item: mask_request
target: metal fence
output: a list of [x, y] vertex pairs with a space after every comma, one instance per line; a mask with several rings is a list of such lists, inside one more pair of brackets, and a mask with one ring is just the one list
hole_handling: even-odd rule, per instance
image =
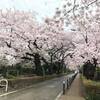
[[63, 96], [65, 93], [70, 87], [77, 74], [78, 73], [72, 73], [74, 74], [70, 74], [70, 75], [66, 77], [68, 78], [64, 81], [63, 82]]

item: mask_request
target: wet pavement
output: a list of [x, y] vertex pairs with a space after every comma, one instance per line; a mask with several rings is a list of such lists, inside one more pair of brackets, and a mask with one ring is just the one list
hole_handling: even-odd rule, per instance
[[34, 85], [30, 88], [22, 90], [21, 90], [18, 92], [11, 94], [10, 94], [6, 96], [0, 97], [0, 100], [55, 100], [55, 99], [57, 96], [62, 90], [62, 84], [63, 80], [66, 80], [67, 76], [62, 76], [64, 77], [57, 78], [50, 80], [45, 81], [40, 83], [38, 83]]

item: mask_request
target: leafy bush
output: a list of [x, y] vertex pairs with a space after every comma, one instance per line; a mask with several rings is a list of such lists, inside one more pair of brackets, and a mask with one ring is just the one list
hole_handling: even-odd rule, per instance
[[9, 74], [6, 78], [9, 79], [16, 79], [16, 76], [12, 75]]
[[94, 64], [89, 61], [91, 60], [88, 60], [85, 64], [84, 62], [83, 69], [83, 75], [88, 79], [93, 79], [96, 71], [96, 66], [94, 66]]

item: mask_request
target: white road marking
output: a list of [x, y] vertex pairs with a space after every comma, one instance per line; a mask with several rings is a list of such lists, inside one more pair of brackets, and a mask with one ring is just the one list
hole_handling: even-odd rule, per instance
[[32, 87], [34, 86], [30, 86], [20, 89], [13, 91], [5, 93], [0, 95], [0, 97], [7, 96], [7, 95], [15, 93], [21, 90], [27, 89]]
[[61, 96], [63, 92], [62, 90], [58, 95], [55, 100], [59, 100], [59, 99]]
[[2, 94], [0, 96], [1, 97], [11, 94], [17, 92], [17, 91], [18, 90], [14, 91]]

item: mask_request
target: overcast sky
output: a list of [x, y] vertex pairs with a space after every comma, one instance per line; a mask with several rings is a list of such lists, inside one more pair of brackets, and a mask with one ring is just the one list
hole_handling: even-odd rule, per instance
[[9, 8], [7, 9], [11, 8], [15, 8], [15, 9], [27, 11], [29, 10], [33, 11], [32, 10], [38, 13], [37, 14], [37, 15], [40, 20], [40, 18], [49, 17], [47, 16], [51, 17], [54, 13], [55, 12], [55, 8], [59, 7], [61, 5], [61, 1], [64, 1], [62, 0], [0, 0], [0, 9], [4, 9]]

